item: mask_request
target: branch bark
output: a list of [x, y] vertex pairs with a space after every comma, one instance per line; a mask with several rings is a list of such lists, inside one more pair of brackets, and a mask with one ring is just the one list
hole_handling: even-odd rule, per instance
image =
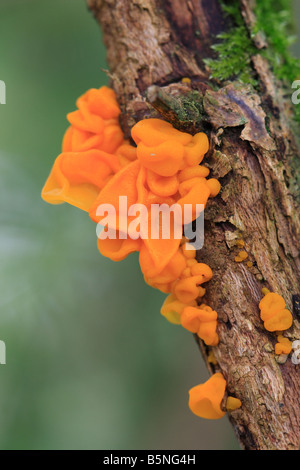
[[[222, 193], [209, 203], [205, 213], [206, 233], [205, 246], [198, 254], [198, 259], [210, 265], [215, 275], [207, 286], [206, 302], [218, 311], [220, 344], [214, 350], [218, 365], [213, 367], [207, 362], [209, 370], [222, 372], [227, 381], [229, 393], [242, 401], [242, 408], [230, 414], [230, 419], [242, 446], [247, 449], [265, 450], [269, 449], [294, 450], [300, 448], [300, 365], [294, 365], [291, 360], [274, 354], [275, 335], [265, 330], [259, 316], [258, 304], [262, 296], [261, 289], [265, 287], [282, 295], [292, 312], [292, 295], [300, 294], [299, 223], [299, 207], [296, 199], [295, 162], [299, 155], [299, 147], [293, 132], [291, 105], [284, 98], [285, 91], [275, 79], [266, 61], [258, 54], [251, 57], [252, 65], [260, 84], [259, 95], [252, 87], [229, 81], [216, 92], [203, 59], [213, 56], [211, 45], [216, 41], [215, 36], [229, 27], [218, 0], [87, 0], [89, 6], [101, 26], [106, 47], [112, 85], [117, 93], [122, 112], [121, 125], [128, 136], [132, 126], [142, 118], [156, 116], [156, 112], [146, 99], [148, 87], [156, 85], [176, 100], [187, 103], [193, 91], [199, 102], [199, 117], [187, 110], [184, 122], [177, 109], [178, 127], [184, 130], [188, 127], [192, 132], [203, 130], [210, 135], [210, 153], [207, 163], [211, 168], [211, 175], [222, 182]], [[241, 237], [244, 241], [252, 267], [234, 261], [238, 249], [234, 242]], [[254, 21], [252, 3], [240, 0], [244, 22], [249, 27]], [[294, 325], [287, 333], [292, 340], [300, 339], [300, 320], [294, 312]], [[258, 50], [264, 46], [263, 40], [258, 36], [253, 40]], [[182, 77], [190, 77], [191, 84], [181, 83]], [[203, 356], [207, 357], [208, 350], [200, 343]], [[154, 101], [160, 98], [156, 92]]]

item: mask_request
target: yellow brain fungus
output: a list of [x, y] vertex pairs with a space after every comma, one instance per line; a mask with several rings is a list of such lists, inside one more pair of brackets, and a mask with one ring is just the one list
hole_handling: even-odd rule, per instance
[[193, 387], [189, 392], [189, 407], [192, 412], [198, 416], [203, 418], [210, 419], [219, 419], [223, 417], [225, 413], [221, 408], [221, 403], [225, 394], [226, 382], [222, 374], [220, 373], [216, 373], [208, 380], [203, 384]]
[[[181, 209], [188, 203], [192, 207], [189, 223], [198, 217], [198, 204], [206, 205], [209, 198], [217, 196], [221, 187], [216, 179], [207, 179], [210, 170], [200, 164], [209, 148], [209, 141], [204, 133], [190, 134], [177, 130], [169, 123], [159, 119], [140, 120], [131, 130], [131, 135], [136, 147], [125, 140], [118, 119], [120, 112], [114, 91], [106, 87], [89, 90], [76, 101], [78, 109], [67, 116], [70, 124], [63, 139], [62, 152], [57, 158], [42, 191], [43, 200], [53, 204], [68, 203], [88, 212], [92, 220], [115, 234], [115, 238], [98, 238], [98, 248], [101, 254], [115, 261], [120, 261], [133, 252], [139, 252], [139, 263], [146, 282], [150, 285], [169, 295], [161, 308], [161, 313], [172, 323], [181, 325], [197, 334], [207, 345], [214, 346], [219, 340], [217, 333], [217, 312], [204, 304], [197, 307], [196, 299], [205, 295], [205, 289], [201, 286], [210, 280], [213, 274], [209, 266], [196, 260], [196, 251], [185, 237], [178, 238], [170, 226], [170, 237], [153, 237], [149, 230], [151, 223], [151, 208], [153, 204], [164, 204], [170, 206], [176, 203]], [[204, 394], [200, 401], [193, 402], [194, 392], [190, 393], [192, 406], [199, 413], [206, 408], [205, 416], [214, 418], [224, 415], [219, 406], [227, 384], [221, 374], [217, 374], [205, 385], [199, 386]], [[128, 208], [137, 204], [146, 208], [149, 219], [148, 229], [141, 230], [137, 237], [133, 236], [132, 217], [125, 213], [119, 202], [125, 195]], [[117, 217], [108, 220], [97, 210], [101, 204], [113, 206]], [[210, 401], [204, 395], [210, 391], [211, 395]], [[158, 229], [160, 235], [161, 224]]]
[[286, 304], [284, 299], [280, 295], [275, 293], [269, 292], [264, 297], [259, 303], [260, 313], [261, 318], [264, 322], [264, 326], [267, 330], [272, 332], [277, 331], [283, 331], [288, 329], [292, 326], [293, 320], [291, 312], [285, 308]]

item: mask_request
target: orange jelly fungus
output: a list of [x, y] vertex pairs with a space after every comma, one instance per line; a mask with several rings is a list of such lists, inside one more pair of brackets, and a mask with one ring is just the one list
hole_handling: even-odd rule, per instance
[[[214, 184], [208, 182], [205, 177], [194, 177], [193, 173], [182, 176], [182, 171], [188, 169], [193, 170], [199, 165], [208, 149], [208, 140], [205, 134], [199, 133], [194, 136], [174, 129], [170, 123], [157, 119], [148, 119], [138, 122], [132, 129], [132, 136], [137, 145], [137, 159], [127, 165], [111, 178], [90, 207], [89, 214], [94, 221], [101, 224], [101, 217], [96, 215], [97, 207], [101, 204], [111, 204], [115, 207], [118, 217], [122, 215], [118, 204], [119, 196], [127, 195], [128, 201], [128, 206], [132, 204], [144, 204], [150, 213], [151, 205], [165, 203], [169, 205], [176, 203], [181, 207], [188, 202], [192, 207], [192, 220], [198, 215], [195, 208], [197, 204], [206, 204], [208, 198], [216, 194], [216, 189]], [[173, 292], [173, 283], [179, 279], [181, 273], [186, 266], [185, 255], [180, 248], [180, 241], [171, 230], [170, 239], [155, 239], [150, 236], [143, 236], [136, 245], [136, 251], [140, 252], [140, 265], [146, 281], [150, 285], [167, 293]], [[107, 238], [98, 242], [99, 249], [103, 253], [105, 249], [104, 245], [111, 243]], [[126, 236], [130, 236], [128, 227], [121, 228], [118, 222], [114, 229], [124, 232]], [[127, 240], [120, 242], [120, 249], [124, 250]], [[118, 256], [115, 252], [110, 257], [115, 260]], [[174, 256], [177, 256], [177, 263], [174, 262]]]
[[203, 304], [198, 308], [190, 306], [186, 306], [183, 310], [180, 318], [182, 326], [191, 332], [196, 334], [204, 341], [206, 345], [211, 346], [215, 346], [219, 343], [219, 338], [216, 332], [217, 326], [217, 312], [214, 311], [209, 307]]
[[191, 83], [191, 79], [188, 77], [183, 77], [181, 80], [182, 83], [190, 84]]
[[279, 294], [268, 292], [264, 297], [259, 303], [260, 313], [260, 317], [264, 322], [264, 326], [267, 330], [272, 332], [277, 331], [283, 331], [288, 329], [292, 326], [293, 320], [291, 312], [285, 308], [286, 304], [284, 299]]
[[292, 345], [291, 341], [287, 338], [282, 336], [283, 335], [278, 335], [277, 339], [278, 343], [276, 344], [275, 345], [275, 354], [279, 355], [283, 354], [288, 355], [292, 350]]
[[242, 406], [242, 402], [238, 399], [234, 397], [229, 396], [227, 399], [226, 403], [226, 407], [227, 411], [231, 412], [235, 410], [240, 408]]
[[210, 350], [207, 357], [209, 363], [214, 364], [212, 365], [217, 365], [218, 363], [213, 350]]
[[203, 384], [198, 385], [189, 390], [189, 407], [192, 412], [198, 416], [207, 419], [218, 419], [222, 418], [225, 414], [221, 408], [221, 403], [225, 394], [226, 382], [222, 374], [220, 373], [216, 373], [208, 380]]
[[[181, 323], [181, 315], [183, 310], [186, 306], [187, 305], [181, 302], [176, 299], [173, 294], [170, 294], [165, 300], [162, 306], [161, 310], [161, 314], [166, 317], [169, 322], [180, 325]], [[196, 301], [192, 301], [190, 305], [194, 307], [197, 306]]]
[[237, 256], [235, 258], [235, 262], [241, 262], [248, 258], [248, 253], [246, 251], [242, 251], [240, 252], [239, 252]]
[[[120, 261], [133, 252], [139, 252], [139, 263], [146, 282], [150, 285], [169, 294], [160, 311], [171, 323], [179, 324], [196, 333], [209, 345], [216, 345], [219, 340], [216, 330], [218, 314], [205, 304], [197, 308], [196, 298], [204, 296], [206, 290], [201, 286], [210, 280], [213, 274], [209, 266], [196, 260], [196, 251], [186, 238], [175, 236], [172, 214], [170, 220], [170, 235], [167, 239], [162, 237], [152, 237], [146, 228], [133, 238], [132, 217], [126, 213], [120, 203], [121, 198], [126, 196], [126, 210], [137, 203], [146, 208], [149, 219], [147, 227], [151, 227], [151, 208], [153, 204], [166, 204], [170, 206], [176, 203], [181, 209], [187, 204], [191, 205], [190, 223], [199, 216], [197, 204], [205, 206], [209, 198], [217, 196], [221, 187], [216, 179], [207, 179], [210, 170], [200, 164], [209, 148], [208, 136], [200, 132], [193, 136], [175, 129], [170, 123], [159, 119], [147, 119], [139, 121], [130, 132], [136, 146], [131, 145], [125, 139], [118, 120], [120, 111], [114, 91], [104, 86], [99, 89], [90, 89], [76, 101], [77, 110], [66, 115], [70, 124], [63, 139], [62, 152], [57, 158], [42, 191], [42, 198], [51, 204], [69, 203], [89, 213], [90, 218], [108, 232], [113, 231], [116, 237], [98, 237], [98, 248], [101, 254], [115, 261]], [[219, 407], [226, 383], [221, 374], [217, 374], [200, 388], [204, 394], [201, 402], [197, 401], [197, 411], [206, 410], [205, 415], [214, 419], [224, 414]], [[117, 216], [111, 220], [96, 209], [103, 204], [113, 206]], [[212, 394], [211, 399], [203, 397], [210, 390]], [[194, 408], [193, 395], [192, 391], [191, 402]], [[158, 223], [159, 234], [162, 228]]]
[[122, 131], [119, 125], [118, 118], [120, 111], [114, 92], [106, 86], [98, 89], [91, 89], [77, 100], [78, 110], [67, 115], [70, 125], [65, 134], [62, 146], [62, 153], [57, 157], [49, 177], [42, 191], [42, 196], [45, 201], [54, 204], [66, 202], [82, 209], [88, 211], [99, 193], [111, 178], [125, 165], [135, 158], [136, 151], [124, 140]]

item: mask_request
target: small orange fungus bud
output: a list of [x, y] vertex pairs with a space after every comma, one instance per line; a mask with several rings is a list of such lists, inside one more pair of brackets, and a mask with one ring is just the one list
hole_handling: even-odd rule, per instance
[[226, 406], [227, 411], [231, 412], [235, 410], [240, 408], [242, 406], [242, 402], [238, 399], [234, 397], [229, 396], [227, 399]]
[[268, 292], [264, 297], [259, 303], [260, 313], [261, 318], [264, 322], [264, 326], [267, 330], [272, 332], [277, 331], [281, 331], [289, 329], [292, 326], [293, 320], [291, 312], [285, 308], [285, 301], [279, 294]]
[[284, 309], [286, 304], [284, 299], [279, 294], [270, 292], [265, 295], [265, 297], [259, 302], [259, 307], [261, 311], [261, 316], [264, 321], [264, 315], [266, 315], [272, 312]]
[[248, 256], [248, 253], [245, 251], [241, 251], [241, 253], [240, 251], [236, 257], [235, 256], [235, 261], [237, 262], [241, 262], [245, 260]]
[[285, 355], [289, 355], [292, 350], [292, 344], [288, 339], [288, 342], [279, 342], [275, 344], [275, 354], [278, 355], [284, 354]]
[[210, 350], [208, 356], [207, 355], [208, 362], [214, 365], [217, 365], [218, 363], [213, 350]]
[[226, 385], [226, 381], [221, 373], [216, 373], [207, 381], [203, 384], [193, 387], [189, 392], [189, 407], [192, 412], [196, 415], [203, 418], [208, 419], [218, 419], [222, 418], [225, 414], [221, 408], [221, 403], [225, 393]]
[[282, 335], [278, 335], [277, 338], [278, 343], [275, 346], [275, 352], [277, 355], [284, 354], [290, 354], [290, 353], [292, 350], [292, 344], [290, 340]]

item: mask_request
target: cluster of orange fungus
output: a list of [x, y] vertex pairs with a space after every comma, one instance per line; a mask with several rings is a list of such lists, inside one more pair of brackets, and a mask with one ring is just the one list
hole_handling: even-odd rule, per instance
[[217, 373], [212, 376], [203, 384], [198, 385], [189, 390], [189, 406], [192, 412], [198, 416], [203, 418], [210, 419], [219, 419], [223, 417], [225, 413], [221, 408], [221, 403], [223, 399], [225, 393], [226, 385], [226, 381], [221, 373]]
[[[103, 255], [115, 261], [120, 261], [133, 252], [139, 252], [139, 263], [146, 282], [150, 285], [169, 294], [160, 312], [172, 323], [181, 325], [188, 330], [197, 334], [207, 345], [214, 346], [219, 340], [217, 333], [217, 313], [211, 308], [203, 304], [198, 307], [196, 299], [205, 295], [204, 284], [212, 278], [213, 273], [208, 265], [196, 261], [196, 252], [187, 239], [176, 236], [171, 212], [170, 223], [170, 236], [166, 238], [160, 236], [160, 221], [158, 229], [159, 236], [151, 237], [151, 220], [146, 228], [140, 228], [139, 236], [133, 236], [132, 218], [121, 206], [120, 200], [126, 195], [126, 209], [135, 205], [144, 206], [151, 218], [151, 207], [155, 204], [171, 206], [176, 203], [182, 210], [188, 203], [191, 208], [189, 220], [184, 219], [185, 223], [194, 221], [198, 216], [199, 204], [205, 205], [210, 197], [215, 197], [220, 190], [220, 183], [215, 179], [208, 179], [209, 170], [200, 164], [209, 148], [208, 137], [203, 133], [198, 133], [194, 136], [176, 129], [169, 123], [159, 119], [140, 120], [130, 131], [135, 146], [125, 140], [118, 119], [120, 110], [113, 90], [104, 87], [89, 90], [77, 100], [77, 110], [68, 114], [69, 127], [63, 139], [62, 152], [57, 158], [42, 192], [43, 200], [53, 204], [67, 202], [87, 212], [93, 221], [104, 227], [106, 233], [114, 232], [114, 236], [98, 237], [98, 248]], [[223, 415], [220, 409], [220, 403], [224, 393], [226, 383], [221, 374], [217, 374], [205, 384], [191, 390], [190, 407], [196, 414], [214, 419]], [[103, 204], [113, 206], [117, 217], [109, 219], [97, 209]], [[180, 237], [184, 220], [180, 219]]]
[[113, 90], [106, 87], [98, 89], [91, 89], [77, 100], [77, 110], [67, 115], [70, 125], [65, 134], [62, 146], [62, 152], [57, 158], [45, 185], [42, 191], [42, 196], [45, 201], [54, 204], [66, 202], [88, 212], [90, 208], [101, 191], [107, 184], [122, 168], [136, 158], [136, 150], [125, 141], [118, 120], [120, 110]]
[[261, 319], [264, 321], [264, 325], [265, 329], [272, 332], [277, 331], [283, 331], [288, 329], [292, 326], [293, 318], [291, 312], [285, 308], [286, 306], [285, 300], [279, 294], [268, 292], [260, 302], [259, 304], [260, 314]]

